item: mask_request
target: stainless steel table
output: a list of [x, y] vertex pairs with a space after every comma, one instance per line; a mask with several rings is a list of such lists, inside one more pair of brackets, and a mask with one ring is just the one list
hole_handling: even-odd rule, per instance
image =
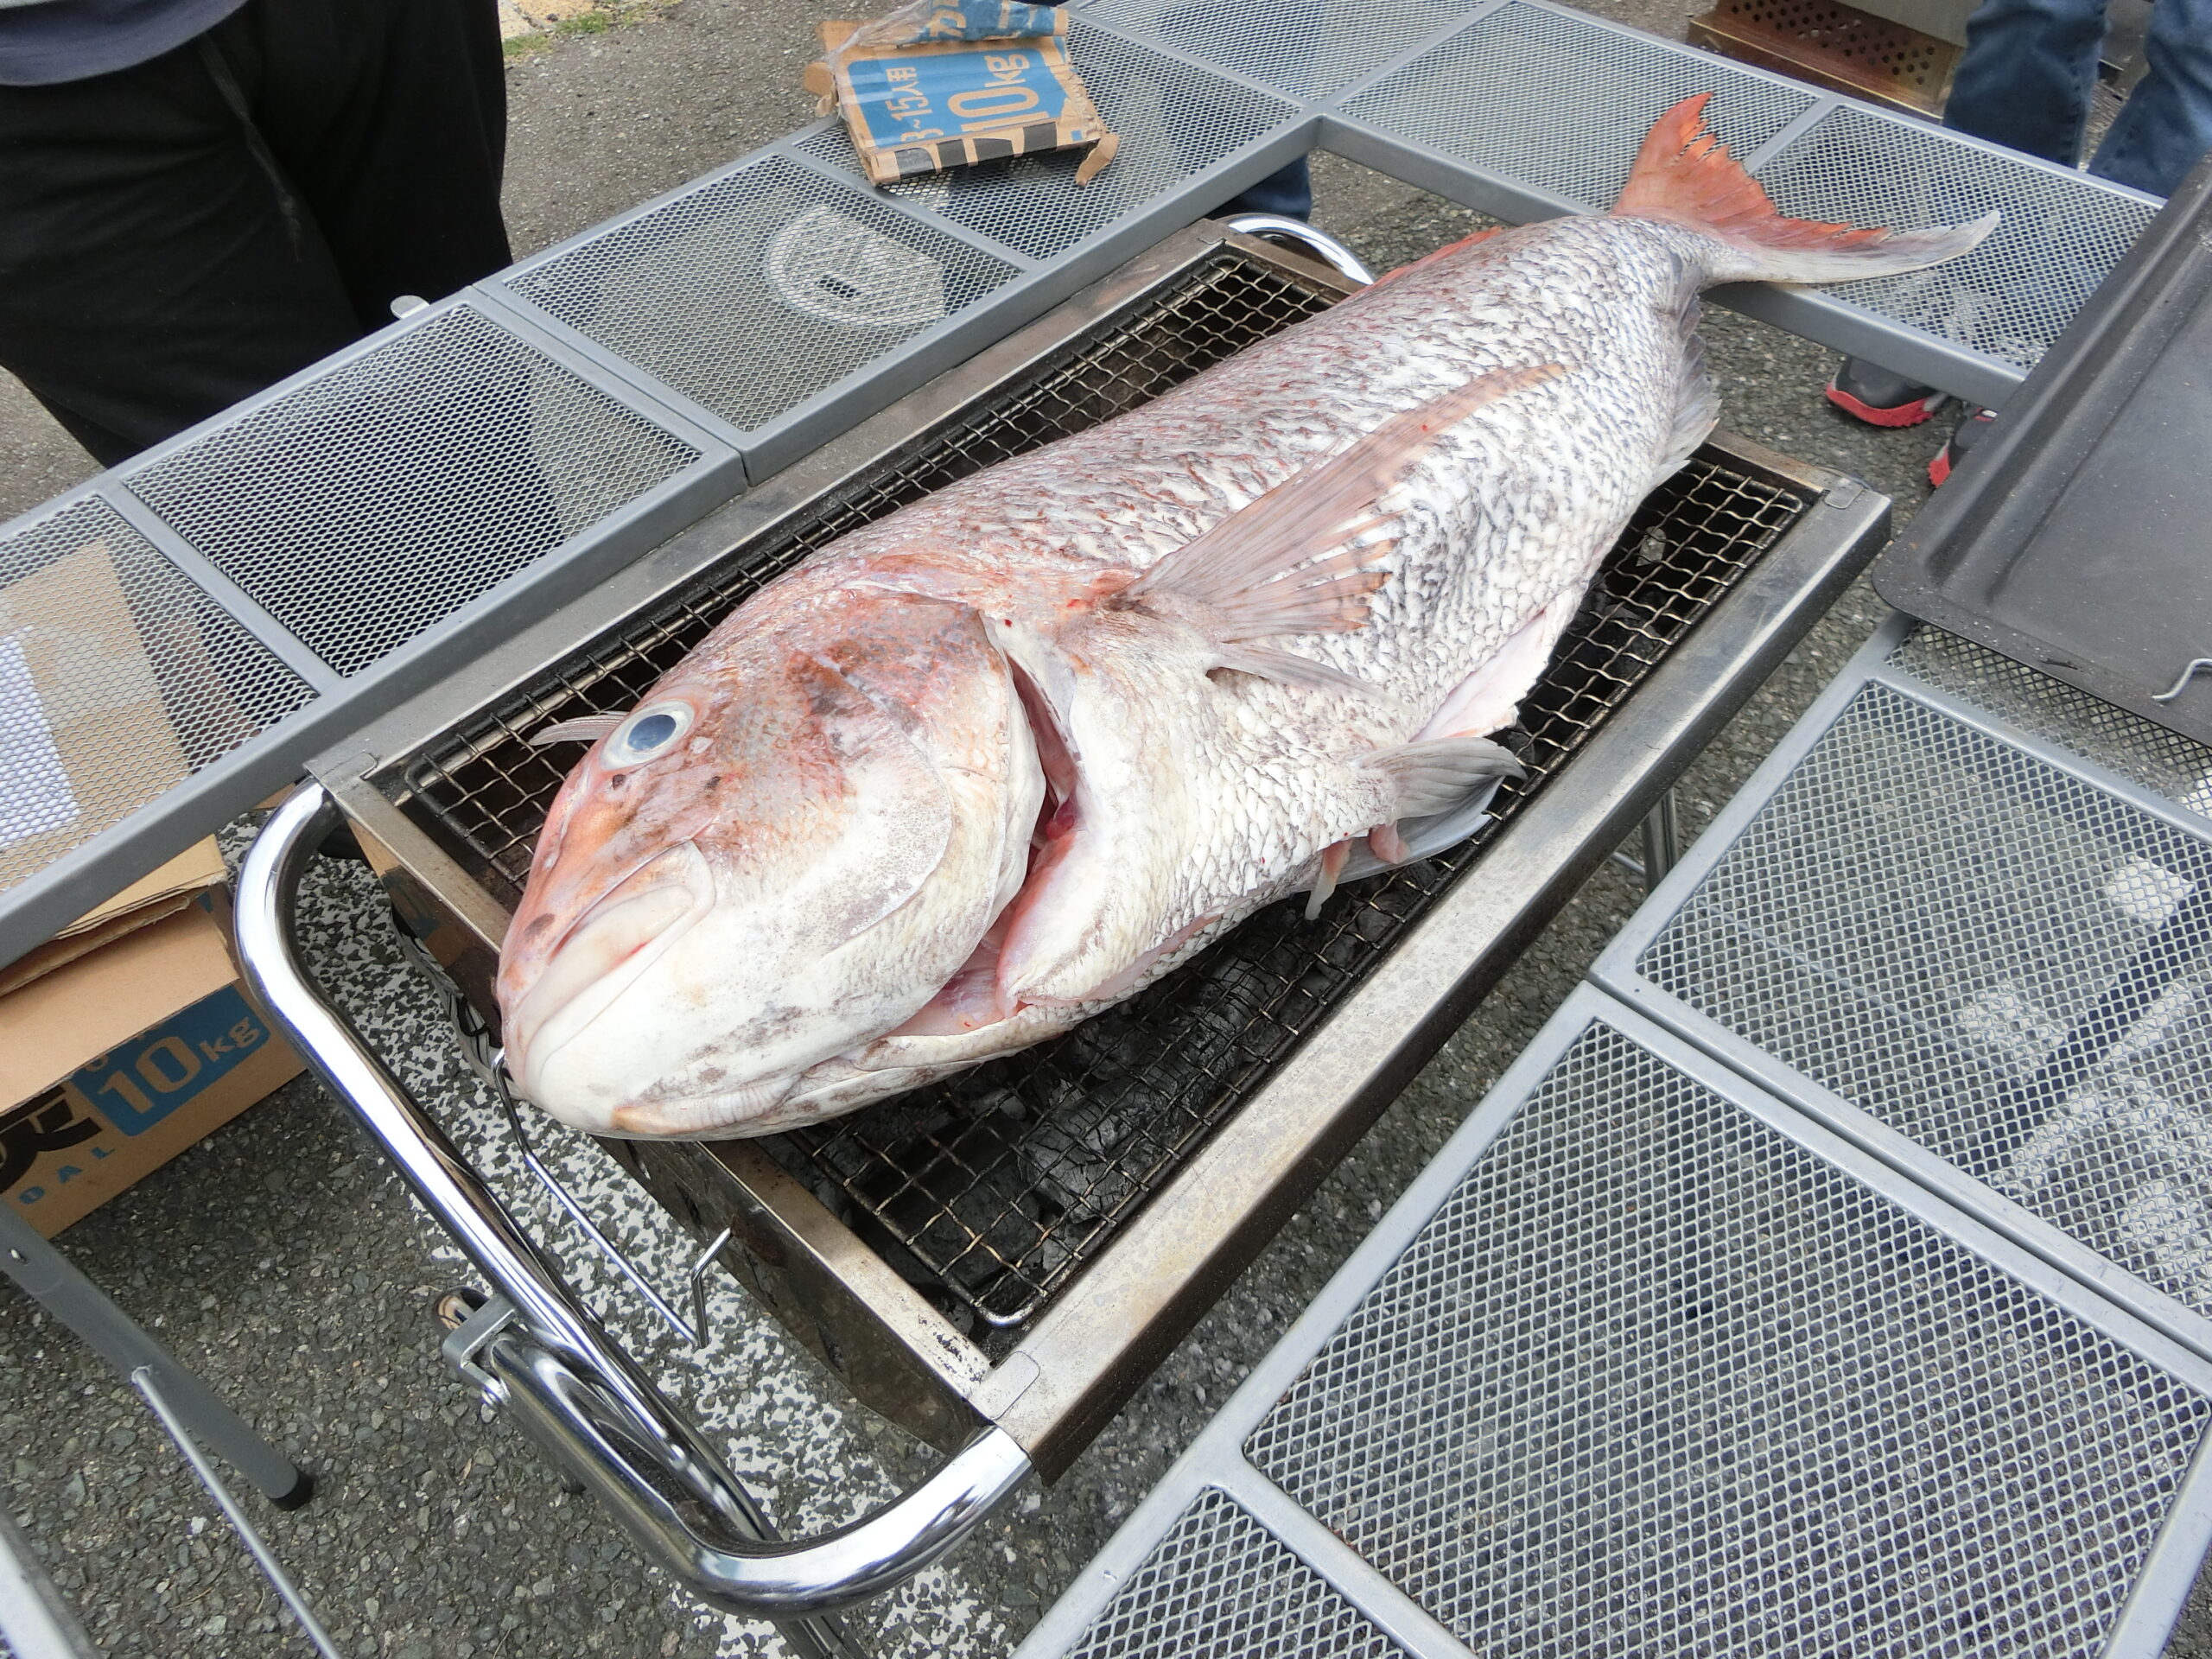
[[[1942, 270], [1819, 291], [1720, 290], [1716, 300], [1985, 402], [2000, 402], [2152, 213], [2150, 198], [1538, 0], [1313, 0], [1255, 8], [1103, 0], [1081, 10], [1069, 48], [1122, 148], [1096, 182], [1075, 187], [1066, 162], [1037, 157], [874, 191], [862, 182], [838, 124], [821, 121], [423, 310], [0, 530], [0, 595], [28, 594], [34, 578], [130, 613], [147, 650], [65, 653], [40, 690], [54, 719], [84, 708], [148, 704], [175, 735], [122, 766], [80, 768], [44, 832], [0, 849], [0, 962], [12, 958], [164, 857], [296, 777], [304, 760], [905, 393], [1025, 323], [1300, 153], [1319, 147], [1513, 220], [1610, 203], [1649, 121], [1684, 94], [1713, 91], [1712, 122], [1788, 210], [1821, 219], [1912, 226], [2002, 212], [2004, 226], [1973, 256]], [[52, 793], [52, 760], [33, 739], [8, 750], [0, 789]]]

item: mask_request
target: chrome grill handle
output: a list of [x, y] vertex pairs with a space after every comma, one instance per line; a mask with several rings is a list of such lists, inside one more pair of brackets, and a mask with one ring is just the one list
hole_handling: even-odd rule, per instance
[[321, 785], [306, 782], [274, 813], [249, 850], [238, 880], [237, 933], [243, 974], [270, 1017], [334, 1093], [351, 1109], [424, 1205], [513, 1310], [514, 1325], [489, 1341], [480, 1359], [504, 1404], [545, 1448], [601, 1497], [643, 1551], [703, 1599], [727, 1611], [778, 1621], [793, 1646], [809, 1656], [850, 1653], [844, 1637], [817, 1618], [879, 1594], [932, 1562], [978, 1522], [1029, 1473], [1030, 1461], [1010, 1435], [995, 1427], [973, 1440], [920, 1486], [855, 1522], [813, 1541], [782, 1541], [709, 1443], [668, 1403], [629, 1355], [612, 1340], [456, 1147], [315, 984], [296, 954], [294, 923], [300, 880], [319, 842], [340, 819], [336, 804]]
[[646, 1557], [713, 1605], [755, 1617], [779, 1619], [840, 1611], [893, 1588], [951, 1548], [1027, 1476], [1031, 1465], [1017, 1442], [1001, 1428], [992, 1427], [971, 1441], [913, 1491], [845, 1527], [810, 1541], [741, 1547], [704, 1537], [684, 1517], [681, 1495], [637, 1466], [651, 1450], [630, 1440], [618, 1408], [601, 1396], [564, 1358], [518, 1335], [502, 1332], [487, 1344], [480, 1361], [504, 1386], [505, 1404], [524, 1428], [611, 1509]]
[[1302, 219], [1268, 213], [1249, 213], [1230, 216], [1221, 222], [1237, 233], [1296, 244], [1349, 278], [1363, 285], [1371, 285], [1376, 279], [1369, 267], [1344, 244]]

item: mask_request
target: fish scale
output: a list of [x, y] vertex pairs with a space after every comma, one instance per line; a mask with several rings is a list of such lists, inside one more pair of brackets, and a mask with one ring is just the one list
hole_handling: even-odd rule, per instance
[[1917, 268], [1965, 251], [1990, 228], [1897, 233], [1787, 220], [1701, 128], [1698, 99], [1661, 118], [1613, 214], [1533, 225], [1456, 244], [1115, 419], [963, 480], [826, 548], [748, 601], [595, 743], [557, 798], [503, 956], [499, 989], [509, 1056], [525, 1096], [597, 1134], [696, 1136], [763, 1133], [852, 1108], [1057, 1033], [1159, 977], [1263, 904], [1464, 836], [1511, 757], [1494, 743], [1638, 502], [1701, 442], [1716, 413], [1694, 333], [1698, 291], [1722, 280], [1824, 281]]

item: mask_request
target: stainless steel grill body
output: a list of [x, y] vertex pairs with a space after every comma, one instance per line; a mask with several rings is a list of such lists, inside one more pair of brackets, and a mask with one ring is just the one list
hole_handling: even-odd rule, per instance
[[[1732, 442], [1709, 448], [1642, 512], [1523, 717], [1529, 779], [1500, 797], [1498, 823], [1466, 848], [1351, 890], [1312, 925], [1290, 906], [1266, 914], [1157, 990], [1048, 1046], [829, 1125], [759, 1142], [614, 1145], [618, 1155], [703, 1238], [734, 1229], [741, 1275], [869, 1404], [939, 1444], [957, 1446], [984, 1422], [1004, 1426], [1049, 1475], [1062, 1467], [1543, 923], [1867, 555], [1887, 506], [1853, 484]], [[546, 720], [632, 701], [745, 595], [810, 550], [951, 478], [1129, 407], [1232, 350], [1333, 302], [1345, 279], [1301, 259], [1203, 225], [694, 530], [596, 594], [485, 659], [463, 680], [402, 709], [316, 769], [368, 840], [400, 906], [483, 1007], [496, 944], [562, 767], [522, 739]]]
[[2202, 1127], [2212, 1101], [2212, 1021], [2203, 1007], [2212, 935], [2212, 752], [1953, 636], [1897, 622], [1876, 637], [1602, 958], [1596, 978], [2050, 1256], [2067, 1262], [2197, 1350], [2212, 1354], [2212, 1154]]
[[2116, 1655], [2156, 1652], [2212, 1532], [2204, 1445], [2212, 1418], [2212, 1367], [1634, 1013], [1588, 987], [1578, 991], [1032, 1638], [1021, 1657], [1276, 1654]]

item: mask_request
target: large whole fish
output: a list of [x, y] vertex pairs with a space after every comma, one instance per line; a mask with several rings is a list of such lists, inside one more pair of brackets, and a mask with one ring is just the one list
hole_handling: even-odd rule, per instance
[[978, 474], [844, 538], [755, 595], [626, 714], [567, 723], [554, 734], [597, 737], [552, 805], [504, 951], [499, 986], [508, 1060], [524, 1095], [559, 1118], [596, 1133], [642, 1136], [749, 1135], [838, 1113], [1053, 1034], [1149, 982], [1264, 904], [1437, 849], [1465, 834], [1512, 757], [1497, 743], [1635, 506], [1699, 446], [1717, 415], [1694, 329], [1699, 290], [1730, 280], [1822, 282], [1910, 270], [1965, 252], [1991, 226], [1899, 233], [1787, 219], [1702, 126], [1698, 97], [1659, 119], [1612, 213], [1539, 223], [1447, 247], [1123, 416]]

